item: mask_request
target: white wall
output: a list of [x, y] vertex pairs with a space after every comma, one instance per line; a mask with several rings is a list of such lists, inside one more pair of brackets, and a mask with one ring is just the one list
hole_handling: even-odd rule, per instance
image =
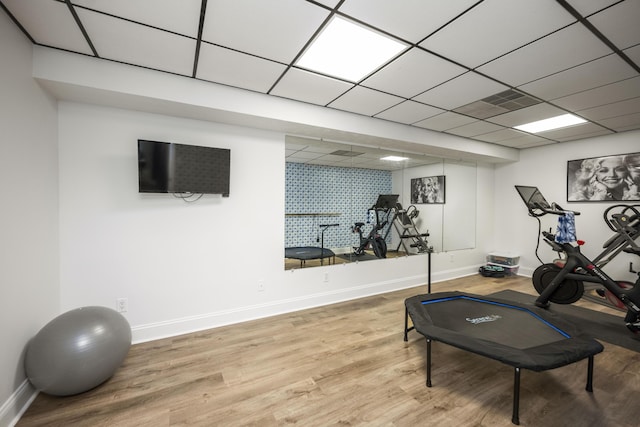
[[[284, 153], [283, 135], [193, 120], [73, 103], [60, 103], [60, 205], [62, 309], [66, 310], [85, 305], [101, 305], [115, 308], [116, 298], [127, 298], [129, 305], [126, 317], [134, 328], [134, 340], [156, 338], [156, 334], [140, 336], [135, 329], [223, 312], [254, 303], [258, 279], [281, 274], [283, 261]], [[137, 138], [231, 149], [231, 177], [230, 198], [207, 194], [196, 203], [187, 203], [168, 194], [138, 194], [137, 159]]]
[[[537, 186], [549, 202], [556, 202], [564, 208], [581, 212], [576, 218], [577, 238], [587, 241], [582, 250], [585, 255], [592, 258], [601, 252], [603, 243], [614, 233], [604, 224], [603, 211], [615, 202], [567, 203], [567, 161], [591, 157], [636, 152], [640, 151], [640, 131], [631, 131], [625, 133], [522, 150], [519, 163], [496, 166], [494, 185], [496, 193], [495, 218], [494, 227], [496, 231], [495, 249], [515, 252], [521, 255], [521, 263], [520, 274], [530, 274], [539, 263], [535, 256], [535, 248], [537, 236], [537, 221], [527, 215], [527, 211], [513, 185], [526, 185]], [[635, 275], [628, 272], [629, 261], [634, 261], [636, 270], [640, 269], [640, 260], [624, 253], [617, 256], [612, 263], [604, 269], [616, 279], [635, 281]], [[550, 262], [555, 255], [546, 244], [541, 243], [540, 257], [546, 262]], [[555, 228], [558, 219], [548, 215], [542, 218], [543, 229]]]
[[3, 200], [0, 211], [0, 299], [2, 306], [0, 313], [0, 411], [0, 425], [9, 425], [34, 392], [25, 379], [23, 356], [27, 341], [59, 311], [57, 183], [57, 122], [55, 102], [44, 93], [31, 77], [31, 44], [4, 13], [0, 12], [0, 50], [2, 57], [0, 68], [0, 149], [0, 180]]
[[[293, 271], [284, 271], [284, 134], [194, 120], [62, 101], [59, 106], [60, 214], [60, 274], [63, 311], [86, 305], [114, 307], [118, 298], [128, 298], [127, 317], [133, 329], [134, 342], [138, 342], [368, 295], [425, 283], [427, 273], [426, 256]], [[189, 204], [170, 195], [139, 194], [137, 188], [137, 138], [231, 148], [231, 194], [229, 198], [206, 196], [198, 202]], [[471, 273], [483, 259], [485, 249], [479, 248], [460, 255], [458, 260], [436, 254], [433, 260], [434, 280]], [[479, 186], [486, 187], [492, 174], [481, 175]], [[258, 282], [264, 283], [264, 291], [258, 291]]]

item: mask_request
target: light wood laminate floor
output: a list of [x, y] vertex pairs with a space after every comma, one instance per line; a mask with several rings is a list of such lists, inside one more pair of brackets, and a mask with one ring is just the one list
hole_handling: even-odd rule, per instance
[[[513, 370], [510, 366], [439, 343], [433, 345], [433, 388], [425, 387], [425, 339], [413, 330], [407, 343], [403, 341], [404, 299], [426, 291], [424, 286], [132, 346], [123, 365], [109, 381], [95, 389], [76, 396], [60, 398], [39, 394], [17, 426], [294, 426], [511, 426]], [[520, 423], [524, 426], [605, 426], [628, 427], [640, 425], [640, 353], [605, 343], [605, 351], [595, 357], [594, 393], [585, 392], [586, 361], [539, 373], [523, 370], [520, 403]], [[432, 291], [459, 290], [480, 295], [507, 289], [534, 294], [530, 279], [522, 277], [496, 279], [475, 276], [433, 284]]]

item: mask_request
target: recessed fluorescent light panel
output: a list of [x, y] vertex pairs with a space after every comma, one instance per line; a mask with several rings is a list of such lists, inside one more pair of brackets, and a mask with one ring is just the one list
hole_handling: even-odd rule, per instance
[[571, 114], [566, 114], [538, 121], [516, 126], [513, 128], [531, 133], [538, 133], [584, 123], [586, 122], [586, 120]]
[[298, 66], [314, 71], [353, 82], [357, 82], [385, 63], [405, 49], [406, 45], [340, 17], [336, 16], [330, 22], [321, 32], [297, 62]]
[[391, 156], [387, 156], [380, 159], [382, 160], [391, 161], [401, 161], [408, 160], [408, 158], [407, 157], [403, 157], [390, 155]]

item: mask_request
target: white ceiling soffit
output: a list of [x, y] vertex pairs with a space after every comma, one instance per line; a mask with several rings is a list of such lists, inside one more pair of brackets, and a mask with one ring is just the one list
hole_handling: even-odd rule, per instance
[[[102, 64], [114, 63], [153, 70], [205, 84], [216, 84], [347, 114], [348, 119], [357, 116], [387, 124], [391, 123], [423, 132], [427, 130], [480, 142], [515, 148], [556, 143], [640, 129], [640, 24], [640, 1], [636, 0], [469, 0], [443, 1], [405, 0], [397, 3], [384, 0], [273, 0], [114, 0], [108, 1], [86, 0], [0, 0], [0, 5], [8, 23], [12, 21], [35, 45], [100, 59]], [[358, 82], [347, 82], [299, 69], [295, 62], [331, 18], [337, 15], [405, 43], [409, 48]], [[544, 118], [543, 113], [575, 114], [590, 121], [579, 128], [536, 135], [503, 138], [495, 135], [512, 135], [514, 126]], [[519, 94], [529, 102], [504, 109], [486, 100], [504, 92]], [[314, 126], [314, 135], [352, 137], [352, 133], [329, 122]], [[306, 119], [293, 117], [290, 126], [304, 130]], [[269, 116], [254, 119], [266, 125]], [[58, 84], [59, 97], [64, 95], [63, 85]], [[110, 95], [113, 99], [125, 97], [124, 93]], [[378, 135], [379, 142], [384, 142], [389, 135]], [[198, 108], [185, 105], [185, 111]]]

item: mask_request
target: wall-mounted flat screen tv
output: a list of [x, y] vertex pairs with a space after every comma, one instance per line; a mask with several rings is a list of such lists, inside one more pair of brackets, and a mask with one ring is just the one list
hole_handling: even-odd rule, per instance
[[218, 148], [145, 140], [138, 140], [138, 159], [139, 193], [171, 193], [220, 194], [224, 197], [229, 197], [230, 177], [230, 150]]

